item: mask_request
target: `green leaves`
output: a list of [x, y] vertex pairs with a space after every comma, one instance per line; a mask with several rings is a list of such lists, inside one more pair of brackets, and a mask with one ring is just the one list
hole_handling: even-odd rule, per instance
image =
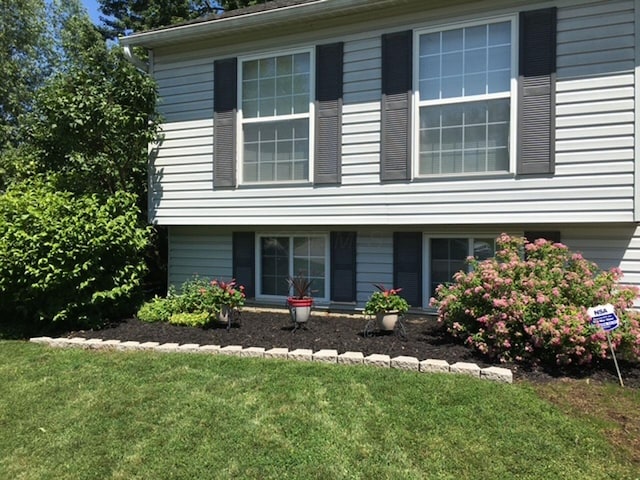
[[143, 254], [149, 244], [149, 227], [139, 227], [135, 195], [124, 192], [117, 192], [109, 197], [94, 195], [75, 196], [70, 193], [56, 191], [48, 183], [17, 184], [0, 198], [0, 318], [4, 321], [39, 322], [94, 323], [109, 318], [115, 318], [130, 310], [146, 269]]

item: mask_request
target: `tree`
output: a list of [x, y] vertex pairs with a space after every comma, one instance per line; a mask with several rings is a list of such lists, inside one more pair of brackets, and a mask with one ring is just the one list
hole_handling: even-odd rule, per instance
[[98, 31], [84, 15], [73, 15], [66, 19], [61, 42], [66, 62], [37, 93], [35, 104], [23, 127], [24, 137], [29, 146], [37, 152], [35, 163], [35, 173], [53, 176], [61, 189], [80, 193], [114, 193], [121, 190], [135, 193], [141, 199], [146, 198], [146, 168], [148, 143], [154, 139], [157, 130], [152, 122], [155, 110], [156, 96], [155, 83], [126, 60], [119, 46], [108, 47]]
[[0, 0], [0, 151], [7, 147], [7, 144], [17, 145], [17, 129], [20, 116], [31, 109], [33, 94], [43, 83], [50, 71], [51, 59], [54, 54], [47, 25], [47, 7], [44, 0]]
[[204, 0], [100, 0], [100, 11], [106, 16], [101, 18], [103, 24], [101, 30], [105, 38], [115, 38], [131, 32], [138, 32], [191, 20], [225, 10], [231, 10], [260, 3], [260, 0], [224, 0], [220, 1]]

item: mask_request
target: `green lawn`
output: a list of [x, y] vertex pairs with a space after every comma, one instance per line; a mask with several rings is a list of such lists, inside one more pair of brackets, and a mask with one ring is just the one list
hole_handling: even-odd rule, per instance
[[[23, 342], [0, 341], [0, 479], [169, 479], [477, 479], [640, 479], [639, 464], [633, 464], [624, 450], [616, 448], [605, 435], [610, 424], [556, 406], [540, 397], [533, 386], [497, 384], [461, 376], [408, 373], [394, 370], [203, 355], [60, 350]], [[640, 407], [640, 396], [632, 393], [631, 402]]]

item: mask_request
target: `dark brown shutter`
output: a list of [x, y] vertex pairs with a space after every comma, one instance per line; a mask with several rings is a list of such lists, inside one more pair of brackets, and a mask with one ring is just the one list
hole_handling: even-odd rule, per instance
[[214, 61], [214, 187], [235, 187], [236, 141], [237, 85], [237, 58]]
[[341, 184], [341, 144], [342, 114], [343, 76], [343, 42], [333, 44], [316, 46], [316, 104], [314, 178], [314, 184]]
[[254, 232], [233, 232], [232, 241], [232, 262], [233, 276], [239, 285], [244, 285], [245, 289], [245, 293], [248, 298], [255, 298], [255, 236]]
[[518, 113], [518, 135], [519, 141], [518, 150], [517, 173], [522, 175], [531, 174], [549, 174], [555, 172], [555, 90], [556, 68], [556, 8], [522, 12], [520, 16], [520, 57], [518, 89], [519, 106]]
[[394, 232], [393, 241], [393, 271], [394, 287], [403, 289], [401, 294], [412, 307], [420, 308], [423, 306], [422, 297], [422, 232]]
[[382, 35], [382, 89], [381, 150], [380, 177], [382, 181], [396, 181], [409, 180], [411, 171], [410, 124], [412, 77], [412, 43], [413, 39], [412, 30]]
[[331, 232], [331, 254], [330, 263], [331, 301], [340, 302], [356, 302], [356, 240], [357, 236], [356, 232]]

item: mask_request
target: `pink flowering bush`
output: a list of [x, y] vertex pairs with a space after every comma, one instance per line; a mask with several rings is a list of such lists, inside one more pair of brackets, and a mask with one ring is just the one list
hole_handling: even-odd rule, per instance
[[468, 272], [461, 271], [455, 274], [453, 283], [439, 286], [430, 304], [438, 309], [439, 321], [443, 322], [450, 333], [481, 353], [504, 362], [511, 361], [539, 364], [588, 365], [596, 359], [610, 356], [606, 335], [601, 328], [591, 324], [587, 312], [588, 307], [609, 303], [614, 305], [620, 319], [620, 327], [610, 333], [617, 356], [634, 361], [640, 361], [640, 321], [637, 312], [630, 310], [639, 293], [636, 287], [622, 286], [618, 283], [622, 275], [620, 268], [602, 272], [596, 264], [583, 258], [581, 254], [570, 252], [565, 245], [540, 239], [532, 243], [524, 239], [502, 234], [496, 241], [496, 256], [480, 262], [471, 256], [468, 260], [470, 267]]

